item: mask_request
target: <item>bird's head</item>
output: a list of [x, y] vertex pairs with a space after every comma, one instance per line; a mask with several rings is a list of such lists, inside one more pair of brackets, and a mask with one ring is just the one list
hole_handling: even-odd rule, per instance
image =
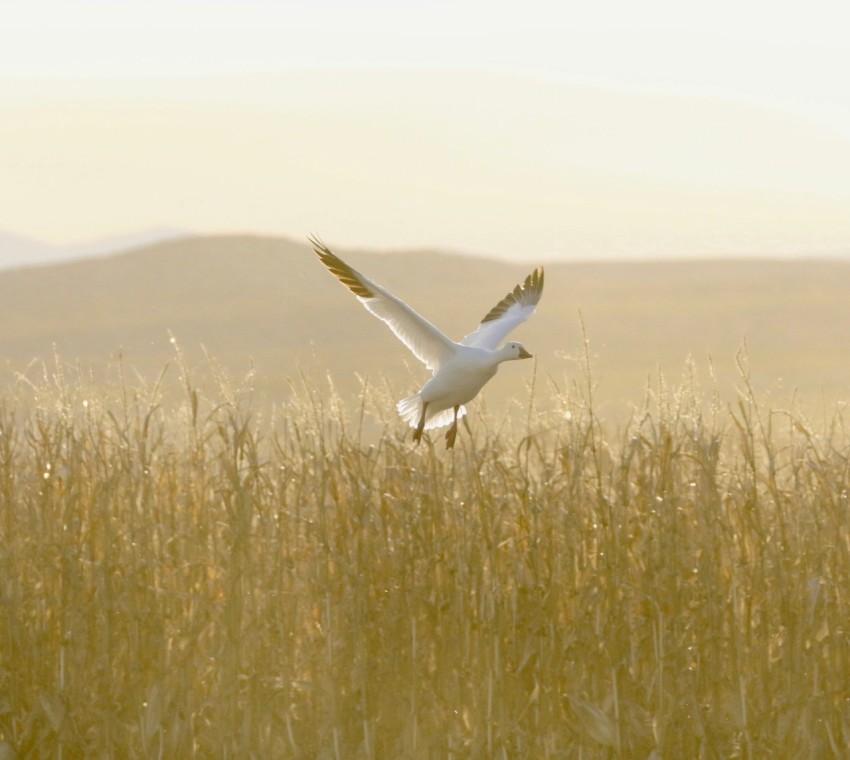
[[515, 360], [532, 358], [532, 355], [525, 349], [523, 345], [517, 342], [509, 342], [503, 346], [502, 351], [506, 356], [507, 360]]

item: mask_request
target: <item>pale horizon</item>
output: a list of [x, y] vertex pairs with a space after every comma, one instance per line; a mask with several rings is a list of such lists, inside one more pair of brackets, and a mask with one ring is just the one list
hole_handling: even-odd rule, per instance
[[85, 1], [72, 5], [38, 1], [6, 11], [0, 37], [0, 230], [60, 245], [164, 226], [201, 234], [245, 233], [296, 238], [315, 231], [338, 245], [384, 249], [434, 247], [454, 252], [519, 260], [825, 256], [850, 254], [850, 95], [842, 80], [850, 60], [843, 38], [845, 10], [837, 3], [816, 3], [803, 13], [758, 3], [721, 3], [705, 16], [659, 1], [639, 10], [623, 3], [564, 11], [557, 4], [531, 3], [511, 14], [479, 3], [343, 3], [195, 2], [110, 3]]

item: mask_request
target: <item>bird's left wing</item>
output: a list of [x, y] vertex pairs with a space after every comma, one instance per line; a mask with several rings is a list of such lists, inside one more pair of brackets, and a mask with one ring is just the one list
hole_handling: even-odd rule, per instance
[[386, 323], [397, 337], [408, 347], [415, 356], [434, 372], [456, 352], [455, 344], [437, 328], [402, 301], [352, 268], [333, 253], [317, 238], [311, 236], [310, 241], [319, 259], [336, 278], [350, 290], [371, 313]]
[[479, 347], [495, 350], [503, 339], [516, 327], [532, 315], [541, 297], [544, 283], [544, 271], [541, 267], [536, 269], [527, 277], [522, 285], [518, 285], [490, 310], [475, 331], [465, 336], [461, 342], [462, 345]]

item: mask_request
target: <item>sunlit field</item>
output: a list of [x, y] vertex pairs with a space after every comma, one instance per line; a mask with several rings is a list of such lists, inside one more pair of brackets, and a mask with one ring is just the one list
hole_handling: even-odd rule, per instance
[[293, 382], [291, 400], [273, 414], [256, 408], [249, 389], [221, 378], [217, 388], [197, 388], [184, 370], [178, 402], [166, 401], [162, 385], [121, 378], [96, 389], [58, 363], [35, 382], [19, 384], [0, 401], [0, 738], [26, 758], [686, 758], [845, 757], [850, 751], [850, 509], [850, 437], [840, 408], [813, 422], [792, 410], [767, 409], [750, 389], [743, 359], [738, 402], [729, 405], [687, 378], [679, 389], [662, 384], [637, 401], [630, 421], [612, 426], [598, 416], [590, 370], [560, 387], [540, 378], [517, 393], [517, 414], [475, 405], [451, 452], [437, 430], [416, 449], [380, 389], [364, 388], [361, 405], [350, 409], [324, 384]]

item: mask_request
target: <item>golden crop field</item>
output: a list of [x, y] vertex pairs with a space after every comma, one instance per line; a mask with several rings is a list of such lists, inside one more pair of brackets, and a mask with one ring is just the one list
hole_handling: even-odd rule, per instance
[[[738, 402], [726, 406], [690, 383], [649, 396], [627, 424], [612, 429], [597, 415], [590, 371], [559, 393], [557, 409], [537, 412], [542, 382], [522, 400], [523, 422], [507, 425], [499, 413], [472, 413], [454, 451], [445, 451], [439, 432], [417, 449], [380, 392], [365, 389], [361, 409], [348, 410], [326, 389], [296, 385], [293, 400], [274, 417], [253, 409], [250, 392], [221, 380], [216, 390], [198, 389], [184, 373], [182, 403], [162, 402], [162, 387], [117, 379], [97, 389], [57, 366], [38, 381], [6, 392], [0, 405], [0, 749], [27, 758], [686, 758], [845, 757], [850, 750], [849, 534], [850, 438], [839, 409], [817, 425], [792, 412], [764, 408], [742, 372]], [[365, 424], [384, 426], [376, 444], [361, 434]]]

